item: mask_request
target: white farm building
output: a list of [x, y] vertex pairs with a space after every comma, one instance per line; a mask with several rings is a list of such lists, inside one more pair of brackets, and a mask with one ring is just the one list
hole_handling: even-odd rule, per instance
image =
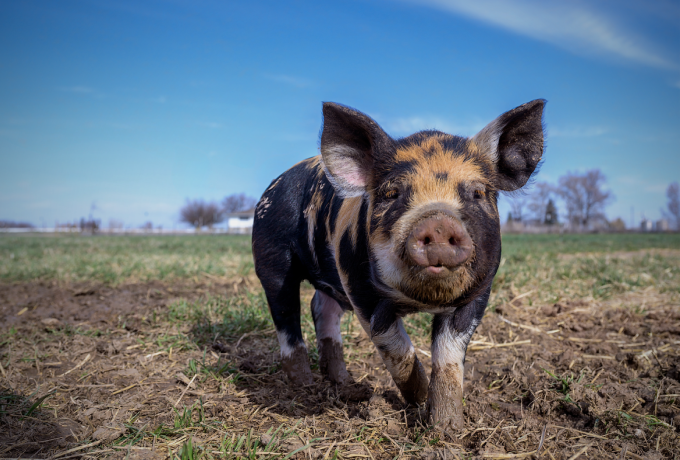
[[236, 212], [227, 214], [227, 221], [228, 233], [233, 234], [251, 234], [253, 226], [255, 209], [251, 209], [249, 210]]

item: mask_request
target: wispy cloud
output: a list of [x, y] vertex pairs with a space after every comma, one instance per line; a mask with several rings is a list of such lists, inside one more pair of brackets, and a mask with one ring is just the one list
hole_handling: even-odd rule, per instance
[[551, 127], [549, 125], [547, 131], [548, 136], [553, 137], [594, 137], [599, 136], [604, 134], [608, 131], [606, 128], [594, 126], [592, 127], [568, 127], [564, 128], [558, 127]]
[[[642, 9], [632, 2], [617, 2], [613, 4], [594, 1], [528, 0], [509, 1], [505, 0], [405, 0], [414, 3], [424, 4], [482, 21], [532, 38], [551, 43], [579, 54], [609, 55], [652, 67], [679, 70], [680, 65], [664, 54], [660, 47], [639, 31], [623, 25], [616, 17], [621, 17], [622, 12], [634, 17]], [[659, 12], [655, 12], [656, 17], [662, 20], [667, 19]]]
[[310, 86], [314, 83], [312, 80], [300, 77], [293, 76], [280, 74], [264, 74], [263, 76], [267, 79], [273, 81], [282, 83], [293, 86], [298, 88], [302, 88]]
[[398, 136], [406, 136], [422, 130], [433, 129], [456, 135], [470, 136], [475, 134], [485, 126], [485, 123], [458, 124], [438, 117], [428, 116], [416, 116], [390, 119], [378, 116], [376, 120], [388, 133]]

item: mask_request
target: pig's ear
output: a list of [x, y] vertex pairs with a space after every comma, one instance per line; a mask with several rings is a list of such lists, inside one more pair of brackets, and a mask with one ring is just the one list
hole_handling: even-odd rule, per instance
[[514, 191], [524, 186], [531, 177], [542, 157], [544, 146], [544, 141], [542, 117], [545, 100], [537, 99], [516, 108], [505, 113], [490, 123], [471, 139], [473, 144], [479, 152], [495, 163], [497, 168], [497, 185], [499, 189], [507, 191]]
[[320, 144], [320, 148], [327, 177], [342, 196], [349, 197], [362, 195], [370, 184], [374, 165], [378, 155], [392, 144], [392, 140], [380, 127], [374, 120], [362, 113], [348, 107], [335, 103], [325, 102], [323, 106], [323, 126]]

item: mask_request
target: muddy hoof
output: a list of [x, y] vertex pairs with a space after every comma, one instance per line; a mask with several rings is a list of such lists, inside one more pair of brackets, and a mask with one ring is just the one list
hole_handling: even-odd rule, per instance
[[294, 351], [290, 356], [282, 358], [282, 368], [289, 380], [293, 385], [300, 386], [310, 385], [314, 382], [309, 363], [306, 349], [300, 348]]
[[452, 401], [444, 407], [434, 407], [428, 406], [428, 418], [431, 425], [433, 425], [434, 429], [442, 432], [457, 433], [463, 430], [464, 426], [464, 422], [462, 406], [462, 401]]
[[326, 337], [319, 342], [319, 367], [322, 374], [328, 378], [332, 382], [336, 384], [347, 384], [354, 383], [347, 370], [343, 357], [343, 351], [342, 344]]
[[428, 378], [422, 365], [416, 357], [409, 378], [405, 381], [399, 384], [398, 387], [406, 402], [413, 405], [419, 405], [425, 402], [428, 397]]
[[341, 385], [348, 384], [352, 384], [353, 380], [346, 368], [344, 361], [333, 360], [326, 363], [325, 362], [326, 366], [320, 368], [324, 375], [329, 378], [331, 382]]

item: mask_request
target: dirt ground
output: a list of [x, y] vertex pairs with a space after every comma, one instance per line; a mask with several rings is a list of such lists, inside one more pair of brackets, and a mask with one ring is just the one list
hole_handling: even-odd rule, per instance
[[[355, 385], [339, 388], [323, 380], [316, 369], [312, 387], [292, 388], [280, 370], [276, 335], [270, 327], [205, 340], [205, 322], [220, 323], [221, 318], [209, 315], [202, 323], [167, 320], [168, 305], [210, 298], [225, 298], [257, 288], [252, 281], [196, 280], [157, 282], [116, 286], [35, 282], [0, 284], [0, 322], [3, 332], [0, 348], [0, 457], [67, 458], [86, 456], [100, 458], [211, 458], [286, 458], [322, 459], [329, 458], [530, 458], [570, 459], [581, 458], [635, 459], [680, 458], [680, 308], [673, 294], [650, 289], [597, 301], [589, 298], [543, 305], [531, 302], [532, 292], [513, 292], [512, 300], [487, 313], [468, 350], [465, 372], [465, 431], [458, 433], [440, 433], [424, 424], [424, 408], [406, 406], [356, 319], [347, 323], [345, 354]], [[429, 371], [429, 337], [413, 337], [419, 356]], [[305, 289], [302, 300], [308, 305], [312, 291]]]

